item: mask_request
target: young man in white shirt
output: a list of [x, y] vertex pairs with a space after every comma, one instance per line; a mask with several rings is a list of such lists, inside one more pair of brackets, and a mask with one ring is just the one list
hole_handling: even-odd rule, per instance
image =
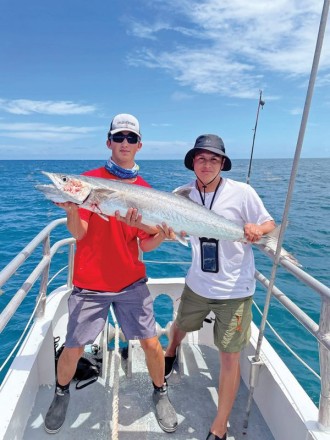
[[252, 296], [255, 290], [255, 272], [254, 259], [251, 243], [259, 240], [261, 236], [270, 232], [275, 228], [275, 224], [256, 192], [250, 185], [222, 177], [222, 171], [230, 171], [231, 161], [226, 153], [222, 139], [216, 135], [206, 134], [198, 137], [193, 148], [187, 152], [184, 163], [186, 167], [195, 173], [197, 179], [186, 186], [192, 188], [190, 195], [191, 199], [243, 227], [247, 243], [214, 240], [203, 237], [190, 237], [192, 249], [192, 263], [186, 277], [186, 281], [176, 319], [171, 328], [169, 344], [165, 354], [165, 377], [169, 377], [173, 369], [177, 347], [188, 332], [200, 329], [206, 316], [212, 311], [215, 315], [214, 332], [214, 343], [219, 349], [221, 367], [219, 379], [218, 402], [218, 411], [205, 440], [226, 440], [228, 419], [235, 400], [240, 380], [240, 352], [249, 341], [252, 316]]

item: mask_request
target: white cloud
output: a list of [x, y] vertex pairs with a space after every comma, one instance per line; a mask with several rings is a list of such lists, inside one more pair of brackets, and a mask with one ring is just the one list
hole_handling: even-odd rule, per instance
[[255, 98], [256, 90], [260, 88], [257, 84], [263, 83], [262, 76], [258, 73], [253, 71], [253, 66], [237, 61], [227, 62], [222, 53], [217, 56], [213, 53], [209, 51], [199, 50], [192, 51], [185, 49], [180, 49], [174, 54], [167, 52], [155, 55], [152, 51], [146, 51], [136, 54], [135, 60], [131, 58], [132, 64], [137, 62], [151, 68], [161, 68], [167, 70], [181, 85], [185, 86], [192, 87], [194, 91], [201, 93], [220, 93], [226, 96], [234, 96], [244, 98]]
[[298, 116], [302, 115], [303, 111], [303, 109], [299, 107], [295, 107], [297, 108], [294, 108], [290, 110], [290, 114], [295, 116], [299, 115]]
[[181, 159], [191, 147], [189, 143], [175, 140], [170, 142], [166, 141], [147, 141], [143, 142], [143, 146], [139, 153], [137, 160], [140, 159], [156, 158], [160, 160], [163, 159]]
[[41, 132], [22, 132], [15, 133], [10, 133], [6, 134], [6, 137], [18, 139], [30, 140], [46, 142], [53, 141], [69, 141], [81, 138], [82, 136], [77, 134], [71, 133], [63, 133], [45, 132], [39, 131]]
[[156, 127], [167, 127], [172, 126], [172, 124], [166, 123], [152, 123], [151, 126]]
[[176, 32], [182, 34], [186, 36], [196, 36], [196, 30], [190, 29], [183, 27], [174, 27], [170, 24], [166, 22], [161, 21], [157, 21], [151, 24], [146, 22], [144, 23], [140, 23], [134, 20], [130, 20], [130, 26], [128, 26], [127, 32], [137, 37], [142, 38], [153, 40], [157, 40], [157, 34], [163, 31], [167, 31]]
[[12, 114], [21, 115], [28, 115], [34, 113], [44, 114], [51, 115], [72, 115], [87, 114], [95, 112], [96, 107], [92, 105], [83, 105], [74, 103], [70, 101], [37, 101], [25, 99], [10, 100], [0, 99], [0, 109]]
[[330, 84], [330, 72], [329, 74], [323, 75], [323, 77], [318, 80], [316, 84], [316, 86], [329, 86]]
[[0, 123], [0, 136], [10, 138], [31, 140], [48, 141], [65, 141], [84, 138], [89, 136], [96, 131], [100, 129], [99, 127], [83, 127], [61, 126], [56, 126], [48, 124], [38, 123]]
[[[175, 80], [199, 93], [218, 93], [222, 95], [244, 98], [254, 98], [257, 89], [264, 88], [270, 74], [283, 74], [289, 77], [301, 77], [309, 74], [313, 58], [322, 7], [320, 0], [285, 0], [249, 2], [245, 0], [182, 0], [178, 2], [174, 0], [156, 0], [153, 4], [157, 10], [155, 14], [155, 25], [143, 23], [144, 32], [136, 32], [137, 36], [159, 39], [163, 38], [163, 31], [167, 32], [167, 49], [162, 51], [146, 46], [134, 55], [130, 55], [129, 62], [133, 65], [139, 64], [151, 68], [159, 68], [167, 71]], [[323, 69], [330, 69], [330, 51], [329, 42], [325, 39], [321, 65]], [[178, 45], [178, 38], [170, 38], [173, 31], [183, 34]], [[178, 16], [184, 22], [184, 26], [177, 26]], [[164, 17], [162, 24], [158, 21], [157, 13]]]
[[193, 98], [194, 97], [190, 94], [182, 92], [176, 91], [171, 95], [171, 99], [174, 101], [183, 101], [188, 100]]

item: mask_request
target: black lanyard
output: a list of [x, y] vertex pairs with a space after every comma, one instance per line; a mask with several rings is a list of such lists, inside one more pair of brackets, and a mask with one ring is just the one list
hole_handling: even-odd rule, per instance
[[[221, 183], [222, 180], [221, 177], [216, 188], [213, 195], [209, 209], [211, 210], [213, 205], [214, 200], [219, 187]], [[202, 202], [203, 206], [205, 206], [205, 185], [204, 188], [204, 199], [201, 193], [200, 189], [197, 182], [196, 181], [196, 185]]]

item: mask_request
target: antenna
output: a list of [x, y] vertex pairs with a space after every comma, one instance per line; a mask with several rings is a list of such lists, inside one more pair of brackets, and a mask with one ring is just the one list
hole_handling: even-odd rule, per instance
[[250, 177], [252, 162], [254, 147], [255, 140], [258, 122], [260, 106], [263, 110], [263, 107], [265, 103], [266, 102], [262, 100], [262, 90], [259, 90], [260, 96], [259, 94], [259, 99], [257, 111], [255, 126], [253, 130], [254, 131], [253, 138], [252, 146], [248, 172], [247, 179], [246, 183], [249, 184], [250, 180]]

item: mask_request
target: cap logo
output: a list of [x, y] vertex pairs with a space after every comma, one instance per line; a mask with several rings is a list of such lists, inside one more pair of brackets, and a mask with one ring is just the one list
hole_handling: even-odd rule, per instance
[[126, 125], [130, 125], [134, 127], [135, 127], [135, 124], [132, 122], [127, 120], [125, 121], [118, 121], [118, 125], [122, 125], [120, 124]]
[[128, 114], [117, 114], [113, 119], [110, 126], [110, 134], [114, 134], [120, 131], [124, 131], [126, 130], [131, 131], [137, 134], [141, 137], [140, 129], [138, 120], [132, 115]]

